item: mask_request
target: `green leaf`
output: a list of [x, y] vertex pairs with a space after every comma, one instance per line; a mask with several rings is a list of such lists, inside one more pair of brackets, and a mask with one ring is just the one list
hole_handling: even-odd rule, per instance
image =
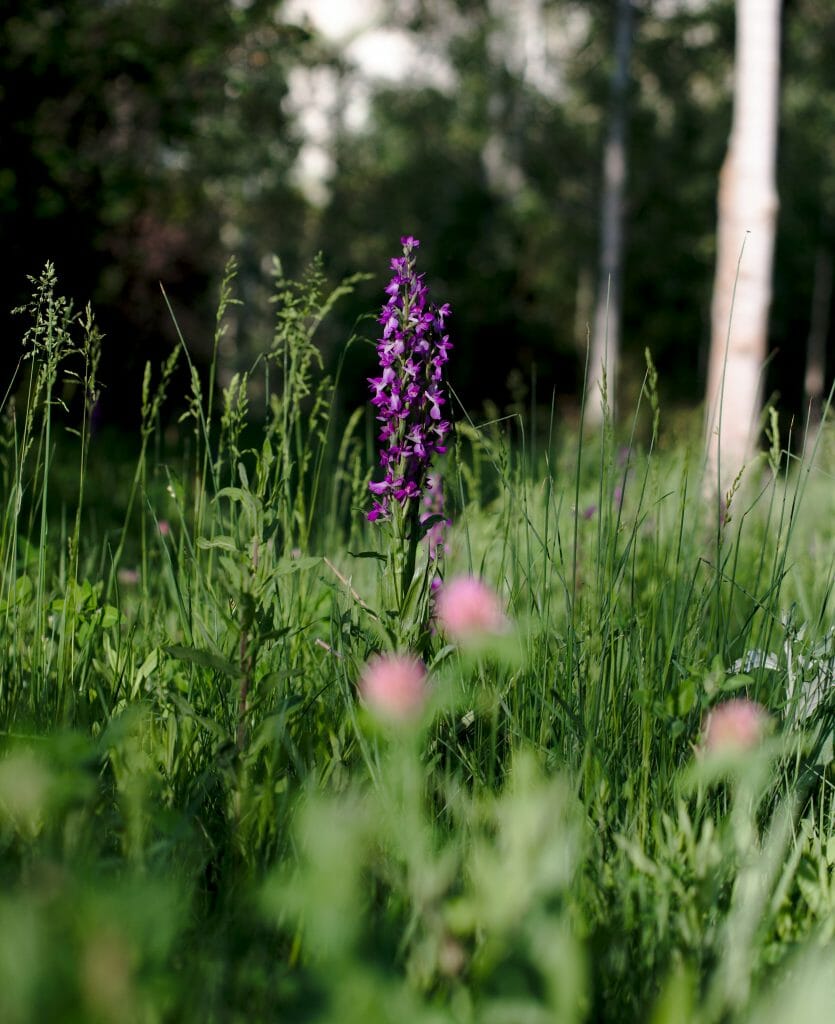
[[458, 651], [457, 645], [453, 644], [447, 644], [439, 650], [432, 659], [428, 667], [430, 671], [437, 669], [441, 664]]
[[383, 555], [374, 551], [366, 551], [356, 552], [348, 551], [347, 554], [355, 558], [374, 558], [384, 563], [387, 562], [387, 558]]
[[243, 589], [244, 582], [244, 578], [240, 568], [231, 557], [225, 555], [219, 557], [220, 566], [226, 576], [226, 584], [234, 591], [239, 591]]
[[234, 502], [239, 502], [246, 507], [250, 514], [256, 515], [260, 508], [261, 504], [257, 497], [247, 490], [237, 487], [229, 486], [218, 491], [215, 497], [215, 500], [225, 497]]
[[171, 645], [164, 648], [165, 652], [173, 658], [184, 661], [215, 671], [233, 678], [240, 678], [243, 674], [240, 667], [222, 656], [202, 649], [177, 645]]
[[220, 549], [234, 552], [238, 552], [238, 546], [232, 537], [220, 535], [210, 539], [206, 538], [198, 538], [197, 543], [198, 548], [205, 550], [210, 549]]
[[697, 687], [698, 681], [694, 676], [689, 676], [680, 683], [677, 699], [677, 707], [679, 716], [683, 716], [689, 713], [695, 705], [697, 696]]
[[280, 576], [289, 575], [298, 572], [305, 571], [321, 564], [321, 557], [309, 556], [292, 559], [281, 559], [275, 571], [275, 576]]
[[105, 628], [110, 628], [120, 623], [121, 617], [118, 609], [111, 605], [107, 605], [102, 609], [101, 626]]
[[131, 699], [135, 698], [143, 682], [149, 678], [157, 669], [159, 660], [159, 654], [158, 649], [154, 648], [146, 658], [136, 672], [131, 689]]
[[[296, 678], [305, 674], [305, 670], [300, 668], [284, 669], [267, 673], [257, 681], [258, 688], [275, 688], [291, 679]], [[296, 698], [287, 698], [287, 700], [292, 700]], [[302, 698], [297, 699], [302, 700]]]
[[[290, 634], [293, 627], [289, 626], [284, 626], [279, 628], [271, 628], [261, 632], [259, 629], [258, 637], [261, 642], [272, 642], [286, 637]], [[296, 630], [297, 633], [302, 630]]]
[[170, 698], [184, 716], [191, 719], [221, 740], [228, 740], [228, 736], [226, 732], [220, 724], [212, 719], [199, 713], [186, 699], [176, 692], [170, 691], [169, 694]]
[[27, 576], [21, 576], [15, 582], [8, 602], [0, 602], [0, 612], [4, 612], [18, 604], [25, 603], [33, 592], [33, 585], [31, 579]]
[[727, 678], [720, 684], [719, 689], [724, 692], [728, 692], [737, 690], [747, 686], [751, 685], [753, 681], [751, 677], [747, 675], [737, 674]]
[[281, 700], [277, 706], [275, 714], [273, 718], [287, 717], [293, 715], [305, 705], [305, 698], [299, 695], [291, 695]]
[[798, 887], [804, 900], [813, 913], [817, 914], [824, 910], [827, 903], [820, 876], [815, 866], [806, 860], [802, 860], [796, 876]]

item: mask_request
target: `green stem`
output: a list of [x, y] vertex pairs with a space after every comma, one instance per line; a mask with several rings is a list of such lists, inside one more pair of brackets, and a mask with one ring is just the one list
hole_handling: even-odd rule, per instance
[[406, 555], [401, 582], [401, 610], [405, 607], [406, 599], [414, 576], [416, 563], [420, 521], [419, 516], [419, 498], [411, 498], [409, 504], [404, 523], [405, 531]]

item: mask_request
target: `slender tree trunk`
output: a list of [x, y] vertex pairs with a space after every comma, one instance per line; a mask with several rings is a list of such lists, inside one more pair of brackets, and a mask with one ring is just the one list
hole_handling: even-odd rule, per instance
[[825, 246], [820, 244], [816, 253], [809, 333], [807, 343], [807, 354], [804, 384], [805, 396], [812, 424], [819, 423], [822, 415], [825, 381], [826, 344], [829, 330], [833, 282], [833, 261], [831, 251]]
[[599, 270], [588, 370], [586, 418], [592, 425], [599, 425], [603, 417], [600, 394], [605, 369], [608, 403], [613, 410], [620, 351], [620, 328], [622, 297], [623, 211], [627, 169], [626, 151], [627, 137], [627, 99], [632, 38], [633, 9], [631, 0], [617, 0], [615, 59], [611, 88], [611, 107], [604, 151]]
[[717, 258], [712, 307], [712, 324], [706, 400], [707, 411], [708, 489], [723, 494], [754, 452], [762, 389], [762, 371], [766, 355], [777, 201], [775, 170], [777, 137], [780, 29], [780, 0], [737, 0], [733, 116], [729, 147], [720, 173], [718, 203]]

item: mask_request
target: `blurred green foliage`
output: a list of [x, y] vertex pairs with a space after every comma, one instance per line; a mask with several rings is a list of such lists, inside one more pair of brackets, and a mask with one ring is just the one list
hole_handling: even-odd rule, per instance
[[[485, 0], [381, 3], [379, 26], [411, 33], [416, 44], [448, 67], [449, 83], [406, 75], [401, 81], [366, 79], [354, 53], [275, 0], [140, 0], [46, 3], [18, 0], [1, 23], [3, 80], [0, 100], [5, 155], [0, 176], [0, 226], [5, 240], [0, 307], [16, 305], [46, 258], [54, 260], [70, 294], [95, 301], [103, 331], [114, 343], [103, 354], [103, 419], [123, 420], [139, 385], [144, 354], [160, 355], [176, 335], [157, 283], [164, 283], [199, 368], [211, 360], [211, 297], [228, 255], [237, 255], [243, 306], [220, 355], [227, 372], [244, 371], [269, 343], [269, 256], [276, 251], [292, 277], [320, 249], [333, 281], [360, 269], [378, 275], [325, 326], [320, 340], [326, 359], [334, 364], [357, 318], [375, 308], [387, 260], [407, 231], [423, 239], [426, 265], [438, 300], [452, 302], [459, 384], [465, 403], [547, 404], [556, 390], [562, 416], [574, 417], [596, 272], [601, 145], [606, 121], [615, 5], [598, 0], [543, 0], [541, 11], [564, 26], [565, 39], [549, 57], [558, 88], [544, 91], [513, 55], [513, 13]], [[702, 399], [713, 270], [716, 180], [728, 135], [734, 25], [732, 0], [707, 0], [703, 5], [637, 4], [631, 75], [622, 389], [627, 407], [639, 391], [647, 345], [660, 369], [664, 396], [691, 406]], [[831, 45], [835, 15], [826, 0], [792, 0], [786, 4], [780, 161], [781, 208], [775, 281], [771, 379], [789, 410], [798, 407], [816, 252], [833, 246]], [[301, 185], [296, 161], [307, 130], [298, 110], [313, 99], [317, 81], [336, 98], [319, 111], [332, 141], [323, 197], [314, 201]], [[345, 382], [360, 396], [371, 359], [357, 346], [346, 368]], [[347, 111], [359, 82], [371, 113], [357, 122]]]
[[[111, 418], [118, 419], [125, 390], [136, 396], [146, 356], [159, 357], [177, 336], [158, 289], [161, 281], [172, 295], [198, 357], [209, 361], [214, 287], [224, 263], [221, 227], [231, 220], [246, 235], [269, 221], [272, 234], [251, 239], [256, 250], [276, 241], [292, 250], [299, 206], [286, 179], [296, 142], [282, 107], [288, 65], [299, 60], [310, 43], [305, 33], [274, 21], [274, 3], [218, 3], [213, 0], [130, 0], [126, 3], [80, 0], [56, 3], [23, 0], [4, 13], [0, 28], [3, 80], [0, 96], [4, 155], [0, 186], [0, 222], [5, 241], [0, 299], [4, 317], [26, 289], [26, 275], [37, 274], [46, 259], [52, 259], [71, 293], [96, 302], [103, 330], [114, 343], [104, 354], [105, 404]], [[8, 349], [2, 361], [5, 378], [15, 365]]]

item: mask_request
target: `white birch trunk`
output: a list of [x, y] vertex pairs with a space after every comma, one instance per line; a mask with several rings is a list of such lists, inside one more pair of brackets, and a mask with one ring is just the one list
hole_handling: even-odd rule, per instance
[[724, 494], [754, 452], [762, 391], [762, 372], [766, 355], [777, 201], [775, 169], [777, 140], [780, 25], [780, 0], [737, 0], [733, 115], [729, 147], [720, 174], [718, 202], [717, 256], [712, 306], [712, 324], [706, 400], [707, 411], [708, 489]]
[[622, 301], [623, 211], [627, 169], [626, 150], [627, 122], [627, 97], [632, 37], [632, 0], [618, 0], [611, 107], [603, 163], [603, 187], [601, 207], [601, 232], [598, 280], [589, 356], [585, 418], [592, 426], [601, 424], [603, 416], [600, 393], [605, 372], [608, 405], [614, 409], [620, 350], [620, 326]]

